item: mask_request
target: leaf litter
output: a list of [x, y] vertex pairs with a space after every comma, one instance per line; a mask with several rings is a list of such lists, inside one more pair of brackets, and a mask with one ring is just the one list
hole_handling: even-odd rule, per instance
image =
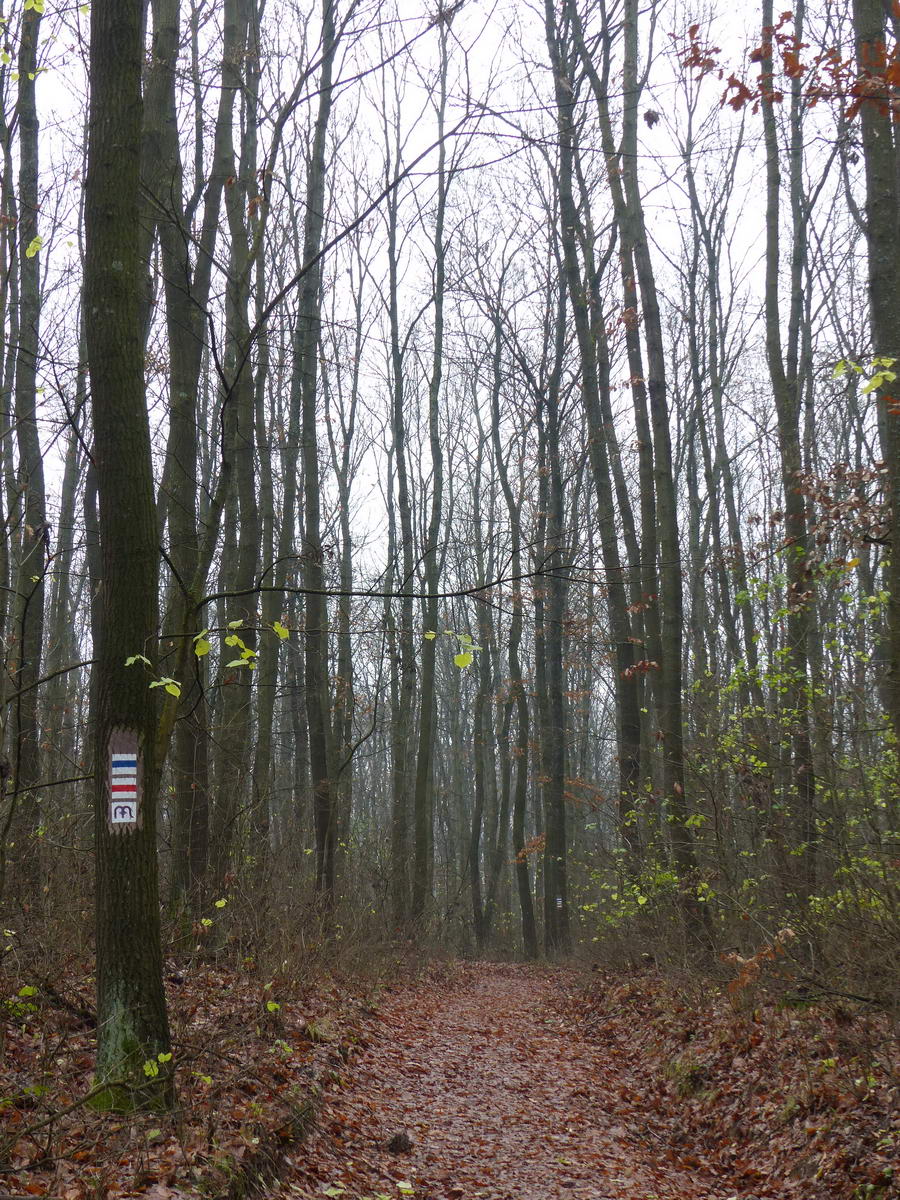
[[[16, 980], [7, 998], [0, 1069], [3, 1195], [102, 1200], [141, 1196], [156, 1200], [255, 1194], [279, 1200], [551, 1200], [893, 1200], [900, 1171], [900, 1120], [896, 1046], [887, 1016], [838, 1004], [785, 1008], [766, 996], [712, 989], [696, 1000], [651, 970], [611, 974], [512, 964], [440, 964], [381, 989], [326, 978], [290, 992], [253, 972], [200, 964], [168, 976], [180, 1108], [170, 1116], [95, 1114], [78, 1102], [90, 1086], [94, 1051], [88, 976], [70, 982], [64, 995]], [[312, 1099], [316, 1119], [297, 1123]]]
[[91, 1089], [95, 1049], [90, 975], [70, 971], [64, 990], [47, 982], [36, 987], [5, 975], [0, 1040], [0, 1197], [37, 1195], [69, 1200], [108, 1200], [139, 1196], [157, 1200], [224, 1194], [238, 1176], [271, 1175], [282, 1159], [282, 1147], [297, 1139], [310, 1120], [317, 1095], [361, 1039], [370, 988], [345, 986], [327, 977], [307, 986], [292, 986], [288, 980], [264, 980], [251, 964], [245, 970], [194, 962], [167, 970], [166, 985], [179, 1104], [173, 1113], [97, 1114], [84, 1102]]
[[[565, 1005], [584, 978], [584, 973], [519, 965], [478, 963], [457, 967], [437, 989], [432, 983], [394, 995], [381, 1011], [368, 1051], [357, 1060], [351, 1079], [330, 1093], [319, 1128], [295, 1158], [295, 1170], [280, 1195], [313, 1200], [325, 1195], [361, 1200], [412, 1195], [418, 1200], [660, 1200], [726, 1200], [735, 1190], [714, 1171], [681, 1163], [658, 1132], [654, 1111], [644, 1108], [646, 1082], [637, 1066], [610, 1054], [606, 1045], [581, 1029]], [[389, 1147], [402, 1132], [411, 1146], [402, 1156]]]

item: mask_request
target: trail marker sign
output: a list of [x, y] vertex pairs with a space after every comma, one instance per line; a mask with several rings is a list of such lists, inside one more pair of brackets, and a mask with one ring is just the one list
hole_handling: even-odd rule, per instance
[[120, 828], [135, 827], [139, 821], [141, 792], [141, 766], [137, 735], [123, 730], [115, 730], [109, 739], [109, 824]]

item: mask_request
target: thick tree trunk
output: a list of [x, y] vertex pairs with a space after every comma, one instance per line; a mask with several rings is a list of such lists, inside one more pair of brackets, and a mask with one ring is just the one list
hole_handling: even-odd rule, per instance
[[[884, 27], [886, 6], [879, 0], [853, 0], [853, 15], [858, 71], [864, 81], [875, 88], [859, 106], [866, 180], [866, 231], [868, 251], [870, 321], [874, 356], [900, 358], [900, 293], [897, 286], [900, 268], [900, 188], [898, 182], [900, 143], [894, 109], [894, 92], [883, 77], [891, 59], [887, 51]], [[891, 507], [891, 552], [887, 569], [889, 654], [885, 693], [896, 742], [900, 746], [900, 415], [887, 404], [885, 391], [896, 392], [893, 386], [879, 393], [879, 404], [886, 407], [879, 414], [882, 457], [888, 469], [888, 497]]]
[[[138, 253], [141, 128], [142, 4], [137, 0], [96, 0], [91, 9], [90, 103], [88, 165], [85, 193], [85, 329], [91, 383], [98, 496], [101, 571], [93, 698], [95, 784], [97, 997], [97, 1079], [110, 1085], [97, 1099], [98, 1106], [121, 1107], [143, 1102], [166, 1105], [172, 1101], [171, 1075], [159, 1056], [170, 1051], [162, 971], [156, 849], [156, 820], [159, 780], [155, 694], [140, 666], [125, 668], [126, 658], [143, 653], [153, 665], [156, 656], [158, 613], [158, 544], [148, 421], [145, 401], [140, 303], [144, 268]], [[118, 745], [135, 760], [137, 820], [117, 824], [111, 799], [112, 755]], [[155, 1075], [144, 1071], [147, 1062], [154, 1064]]]

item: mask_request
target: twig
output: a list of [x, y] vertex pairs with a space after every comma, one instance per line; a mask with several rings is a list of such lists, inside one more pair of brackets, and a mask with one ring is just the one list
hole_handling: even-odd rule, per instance
[[[81, 1107], [95, 1096], [107, 1090], [130, 1086], [129, 1081], [125, 1080], [112, 1080], [97, 1084], [85, 1094], [57, 1112], [23, 1129], [17, 1130], [14, 1136], [6, 1141], [0, 1148], [0, 1160], [1, 1162], [19, 1141], [48, 1126]], [[0, 1200], [9, 1200], [4, 1195]]]
[[[48, 979], [44, 978], [41, 981], [41, 989], [53, 1004], [78, 1017], [85, 1024], [92, 1028], [96, 1027], [97, 1021], [95, 1011], [69, 1000], [58, 991]], [[6, 1200], [3, 1196], [0, 1200]]]

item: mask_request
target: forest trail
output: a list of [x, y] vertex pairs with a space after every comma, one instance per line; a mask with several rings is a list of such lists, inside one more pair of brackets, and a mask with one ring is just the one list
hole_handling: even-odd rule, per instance
[[[679, 1166], [663, 1135], [654, 1133], [652, 1111], [642, 1114], [641, 1080], [632, 1066], [574, 1030], [559, 1007], [565, 987], [578, 979], [570, 972], [517, 965], [477, 963], [458, 968], [445, 984], [404, 989], [386, 999], [375, 1022], [378, 1028], [365, 1049], [352, 1059], [343, 1087], [331, 1089], [317, 1130], [294, 1157], [293, 1174], [283, 1182], [280, 1197], [320, 1197], [328, 1195], [348, 1200], [412, 1197], [416, 1200], [668, 1200], [718, 1200], [734, 1194], [734, 1189]], [[413, 1148], [393, 1154], [387, 1144], [397, 1135], [408, 1134]]]

